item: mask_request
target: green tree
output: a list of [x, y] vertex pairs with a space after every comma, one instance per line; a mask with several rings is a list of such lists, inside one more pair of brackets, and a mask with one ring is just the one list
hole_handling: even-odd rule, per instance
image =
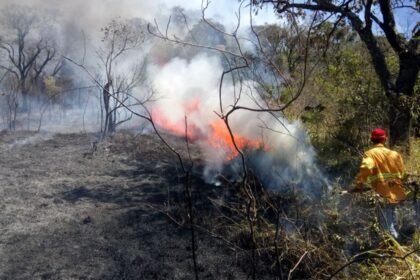
[[[420, 26], [417, 22], [410, 35], [403, 36], [396, 30], [395, 9], [406, 9], [419, 10], [418, 2], [412, 1], [398, 1], [384, 0], [374, 1], [370, 0], [362, 1], [325, 1], [318, 0], [310, 2], [289, 0], [283, 1], [270, 1], [252, 0], [253, 5], [272, 5], [279, 16], [302, 17], [307, 13], [316, 13], [321, 23], [335, 20], [335, 26], [342, 24], [349, 25], [357, 34], [368, 50], [372, 64], [388, 99], [389, 105], [389, 124], [391, 145], [402, 145], [408, 150], [413, 108], [418, 105], [419, 93], [414, 90], [417, 82], [420, 64], [419, 44]], [[386, 38], [386, 42], [390, 45], [397, 58], [398, 70], [394, 75], [386, 59], [386, 55], [376, 31], [375, 28], [379, 28]]]

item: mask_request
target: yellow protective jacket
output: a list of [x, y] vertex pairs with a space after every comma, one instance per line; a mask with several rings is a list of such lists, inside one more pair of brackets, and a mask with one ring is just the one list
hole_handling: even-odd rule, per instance
[[386, 199], [390, 204], [395, 204], [405, 200], [406, 197], [402, 181], [405, 172], [405, 168], [402, 157], [398, 152], [390, 150], [382, 144], [376, 144], [373, 148], [365, 152], [362, 161], [357, 179], [357, 187], [361, 188], [366, 182], [372, 186], [373, 190]]

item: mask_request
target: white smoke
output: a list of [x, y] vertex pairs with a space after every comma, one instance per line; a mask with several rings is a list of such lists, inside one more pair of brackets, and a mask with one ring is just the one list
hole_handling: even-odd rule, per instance
[[[156, 120], [165, 119], [162, 125], [173, 124], [179, 127], [178, 133], [183, 134], [186, 116], [188, 121], [188, 131], [194, 135], [194, 130], [199, 130], [197, 143], [201, 151], [206, 164], [205, 171], [206, 178], [211, 181], [229, 165], [232, 173], [239, 177], [241, 171], [238, 158], [229, 160], [230, 148], [226, 146], [210, 145], [208, 140], [214, 132], [211, 125], [221, 119], [216, 113], [220, 114], [220, 100], [225, 114], [230, 109], [239, 95], [239, 87], [227, 78], [223, 84], [221, 101], [219, 97], [220, 78], [223, 70], [219, 57], [200, 54], [190, 60], [175, 58], [162, 67], [155, 67], [150, 73], [153, 78], [153, 85], [161, 97], [154, 106]], [[279, 190], [288, 184], [295, 183], [307, 188], [319, 188], [320, 184], [314, 185], [310, 178], [323, 178], [315, 166], [315, 153], [303, 126], [299, 121], [291, 122], [280, 115], [261, 112], [257, 113], [245, 110], [238, 110], [233, 113], [228, 120], [234, 134], [252, 141], [256, 141], [263, 144], [265, 148], [255, 149], [247, 154], [247, 160], [267, 188], [273, 190]], [[248, 82], [249, 87], [243, 87], [237, 105], [254, 108], [263, 102], [253, 95], [252, 82]], [[189, 105], [193, 103], [193, 108]]]
[[[70, 1], [54, 0], [0, 0], [0, 10], [10, 5], [21, 5], [30, 7], [44, 13], [43, 18], [50, 17], [57, 19], [61, 25], [57, 27], [62, 32], [63, 38], [65, 44], [72, 44], [73, 39], [79, 39], [80, 35], [73, 32], [83, 32], [86, 40], [95, 43], [100, 40], [101, 33], [100, 29], [114, 19], [119, 18], [123, 19], [140, 18], [146, 21], [154, 24], [156, 22], [161, 26], [166, 26], [173, 7], [181, 7], [191, 22], [189, 22], [190, 26], [201, 16], [202, 0], [159, 0], [151, 1], [121, 0], [117, 1], [111, 0], [74, 0]], [[241, 31], [246, 32], [250, 19], [249, 8], [244, 5], [240, 10], [238, 1], [214, 0], [210, 1], [205, 13], [207, 18], [212, 18], [224, 24], [227, 28], [227, 32], [233, 32], [237, 25], [237, 15], [241, 13]], [[266, 7], [259, 11], [258, 16], [253, 15], [253, 21], [257, 24], [271, 23], [279, 20], [272, 11]], [[69, 32], [67, 25], [72, 25], [74, 30]], [[170, 33], [174, 31], [169, 29]]]
[[[162, 117], [172, 125], [181, 127], [181, 133], [187, 116], [188, 132], [194, 136], [206, 162], [206, 173], [211, 174], [222, 172], [228, 160], [233, 168], [236, 162], [230, 158], [231, 147], [211, 146], [208, 140], [213, 132], [212, 125], [221, 121], [218, 115], [229, 111], [234, 104], [257, 109], [262, 102], [255, 92], [251, 81], [246, 82], [244, 88], [234, 83], [227, 77], [223, 83], [221, 99], [219, 96], [219, 88], [221, 75], [223, 68], [219, 57], [203, 53], [187, 59], [174, 57], [177, 55], [173, 53], [164, 55], [165, 59], [172, 57], [170, 61], [164, 61], [165, 65], [148, 65], [148, 75], [157, 93], [158, 100], [152, 109], [155, 117]], [[124, 19], [140, 18], [153, 23], [155, 19], [164, 27], [173, 6], [182, 6], [188, 15], [201, 9], [201, 1], [178, 0], [174, 1], [138, 1], [128, 0], [112, 1], [108, 0], [72, 1], [44, 0], [21, 0], [18, 5], [29, 5], [54, 12], [60, 18], [54, 26], [62, 36], [61, 41], [67, 48], [64, 54], [73, 57], [76, 61], [86, 63], [87, 67], [97, 68], [92, 74], [99, 75], [98, 58], [95, 52], [100, 44], [101, 28], [117, 17]], [[249, 163], [260, 175], [266, 186], [271, 189], [278, 189], [281, 182], [307, 182], [305, 178], [315, 172], [314, 164], [315, 154], [302, 125], [298, 122], [290, 122], [279, 114], [259, 113], [239, 109], [230, 116], [229, 123], [233, 133], [238, 137], [263, 144], [264, 148], [260, 152], [256, 151], [247, 157]], [[225, 25], [228, 33], [236, 24], [237, 2], [215, 1], [210, 4], [207, 15], [212, 16]], [[146, 48], [129, 55], [115, 67], [123, 76], [130, 72], [131, 61], [140, 61], [147, 51]], [[98, 108], [84, 108], [71, 115], [80, 116], [76, 119], [85, 121], [84, 117], [92, 116], [97, 124], [100, 117]], [[242, 15], [242, 23], [248, 22], [250, 17], [245, 8]], [[100, 88], [89, 101], [100, 101]], [[0, 4], [1, 9], [14, 1], [2, 0]], [[146, 90], [136, 89], [135, 95], [140, 98]], [[153, 55], [159, 55], [160, 48], [155, 48], [158, 53]], [[44, 118], [44, 125], [49, 120]]]

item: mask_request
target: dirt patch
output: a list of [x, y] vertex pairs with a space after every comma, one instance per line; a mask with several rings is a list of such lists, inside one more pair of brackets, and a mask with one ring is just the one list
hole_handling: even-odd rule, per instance
[[[189, 233], [187, 229], [172, 222], [160, 211], [178, 203], [182, 206], [183, 190], [177, 170], [177, 161], [149, 136], [144, 136], [142, 147], [128, 146], [126, 140], [116, 139], [95, 144], [95, 134], [38, 134], [29, 132], [0, 133], [0, 260], [0, 279], [193, 279]], [[235, 257], [224, 248], [222, 243], [204, 234], [199, 234], [199, 269], [203, 279], [243, 279], [247, 276], [235, 265]], [[203, 197], [201, 207], [205, 207], [205, 198], [210, 187], [205, 185], [198, 176], [194, 181], [195, 187], [203, 190], [194, 195]]]

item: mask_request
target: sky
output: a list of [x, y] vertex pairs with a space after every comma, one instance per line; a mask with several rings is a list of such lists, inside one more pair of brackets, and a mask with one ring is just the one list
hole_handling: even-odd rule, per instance
[[[67, 1], [61, 0], [0, 0], [0, 8], [17, 2], [21, 4], [33, 5], [45, 8], [54, 9], [60, 11], [61, 17], [80, 26], [87, 32], [98, 31], [112, 19], [118, 17], [125, 18], [140, 17], [152, 23], [156, 19], [162, 23], [167, 20], [170, 8], [176, 6], [181, 6], [186, 10], [187, 14], [191, 12], [199, 13], [202, 5], [202, 0], [155, 0], [151, 1], [145, 0], [71, 0]], [[211, 0], [206, 15], [209, 18], [213, 18], [225, 24], [228, 31], [233, 29], [237, 25], [236, 15], [238, 11], [238, 0]], [[420, 20], [420, 14], [413, 10], [405, 9], [401, 9], [397, 11], [397, 28], [404, 33], [411, 32], [412, 27]], [[259, 11], [258, 15], [252, 17], [256, 24], [272, 23], [279, 22], [279, 21], [269, 4], [266, 7]], [[246, 27], [249, 23], [249, 8], [243, 8], [241, 12], [241, 26]]]
[[[18, 3], [25, 5], [33, 5], [54, 10], [58, 10], [63, 18], [79, 25], [85, 28], [85, 30], [94, 29], [98, 30], [112, 19], [118, 17], [125, 18], [140, 17], [148, 21], [152, 22], [156, 19], [163, 19], [163, 15], [167, 15], [171, 7], [180, 6], [184, 8], [187, 13], [192, 12], [199, 12], [202, 4], [202, 0], [156, 0], [152, 1], [140, 0], [72, 0], [68, 1], [58, 0], [19, 0]], [[223, 22], [229, 26], [236, 24], [236, 15], [238, 8], [238, 0], [212, 0], [206, 14], [210, 18], [214, 18]], [[263, 9], [260, 14], [256, 19], [257, 24], [262, 24], [275, 21], [276, 17], [271, 9]], [[249, 22], [249, 9], [243, 9], [242, 18], [244, 22]], [[16, 0], [0, 0], [0, 7], [16, 3]]]

